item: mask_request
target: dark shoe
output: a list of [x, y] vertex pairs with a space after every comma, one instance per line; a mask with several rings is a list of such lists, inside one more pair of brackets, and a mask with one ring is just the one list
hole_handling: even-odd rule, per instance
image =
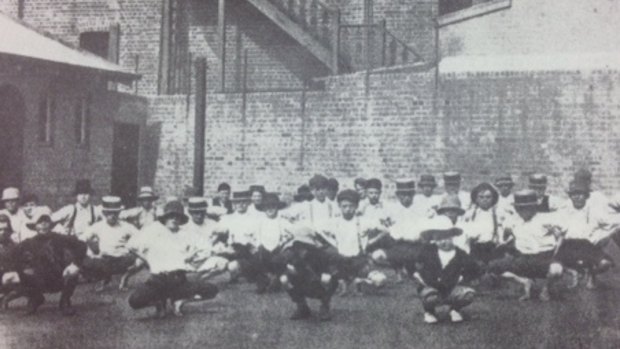
[[330, 311], [329, 308], [325, 307], [321, 307], [320, 311], [319, 312], [318, 317], [320, 321], [328, 321], [332, 319], [332, 316]]
[[30, 297], [28, 301], [28, 309], [26, 314], [29, 315], [36, 313], [37, 309], [44, 303], [45, 299], [43, 295], [42, 294], [38, 294]]
[[312, 316], [310, 308], [306, 305], [304, 306], [298, 306], [297, 310], [291, 315], [290, 319], [293, 320], [300, 320], [309, 318]]
[[61, 309], [61, 314], [64, 316], [72, 316], [76, 314], [76, 312], [74, 308], [70, 307], [64, 307], [62, 308]]

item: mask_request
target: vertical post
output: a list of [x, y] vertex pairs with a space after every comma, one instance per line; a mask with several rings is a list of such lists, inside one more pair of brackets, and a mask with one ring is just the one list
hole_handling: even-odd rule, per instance
[[333, 75], [337, 75], [339, 72], [339, 63], [340, 41], [340, 12], [338, 9], [332, 13], [332, 71]]
[[196, 191], [197, 195], [202, 196], [204, 189], [204, 176], [205, 154], [205, 141], [206, 107], [206, 73], [207, 67], [206, 62], [206, 58], [201, 57], [196, 60], [196, 81], [195, 104], [195, 127], [194, 162], [193, 186]]
[[19, 19], [23, 19], [24, 17], [24, 10], [25, 0], [18, 0], [17, 7], [17, 15]]
[[298, 168], [299, 172], [304, 170], [305, 150], [305, 144], [306, 122], [306, 91], [308, 83], [304, 79], [303, 85], [300, 104], [301, 129], [300, 153]]
[[366, 68], [367, 70], [371, 69], [372, 62], [371, 59], [372, 55], [371, 48], [371, 32], [373, 23], [372, 22], [372, 7], [373, 5], [372, 0], [364, 0], [364, 9], [365, 39], [365, 47], [366, 53], [365, 58], [366, 62]]
[[226, 32], [225, 9], [225, 0], [218, 0], [218, 24], [219, 46], [220, 50], [219, 54], [220, 68], [220, 88], [223, 93], [225, 90], [225, 72], [226, 44]]
[[[135, 65], [134, 72], [137, 74], [139, 71], [140, 57], [137, 53], [134, 57], [134, 67]], [[139, 86], [138, 80], [136, 80], [134, 81], [135, 87], [135, 94], [138, 94], [138, 90]]]
[[242, 101], [241, 107], [242, 127], [242, 134], [241, 145], [242, 153], [241, 151], [242, 168], [245, 169], [245, 151], [246, 129], [246, 119], [247, 97], [247, 78], [248, 56], [248, 49], [244, 49], [243, 64], [242, 89], [241, 93]]
[[158, 94], [166, 94], [168, 91], [169, 79], [170, 53], [170, 27], [171, 23], [170, 8], [170, 0], [162, 0], [162, 18], [161, 25], [160, 46], [159, 75]]
[[[108, 60], [115, 63], [119, 64], [119, 54], [120, 48], [119, 50], [120, 40], [120, 24], [113, 24], [109, 27], [108, 50]], [[117, 90], [118, 85], [113, 82], [108, 82], [108, 90]]]
[[382, 37], [381, 38], [381, 66], [385, 66], [386, 64], [386, 53], [387, 33], [387, 27], [386, 20], [382, 19], [380, 24]]

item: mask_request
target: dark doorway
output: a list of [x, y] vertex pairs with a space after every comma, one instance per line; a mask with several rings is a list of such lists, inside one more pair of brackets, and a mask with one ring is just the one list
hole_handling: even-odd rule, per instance
[[21, 187], [22, 183], [23, 157], [23, 130], [25, 114], [24, 100], [20, 92], [13, 86], [6, 85], [0, 87], [0, 188], [4, 188], [10, 186]]
[[112, 175], [111, 190], [113, 195], [120, 196], [123, 200], [125, 207], [133, 207], [136, 203], [136, 197], [138, 189], [138, 172], [139, 150], [139, 125], [123, 123], [114, 123], [113, 147], [112, 160]]

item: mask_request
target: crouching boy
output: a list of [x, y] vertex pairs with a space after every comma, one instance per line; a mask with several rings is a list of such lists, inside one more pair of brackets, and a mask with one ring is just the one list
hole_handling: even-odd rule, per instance
[[462, 229], [437, 223], [435, 227], [422, 231], [422, 239], [431, 242], [423, 247], [416, 264], [416, 271], [414, 275], [420, 283], [418, 290], [424, 310], [424, 322], [429, 323], [438, 323], [436, 311], [439, 306], [447, 306], [449, 310], [449, 317], [452, 322], [460, 322], [464, 320], [459, 310], [472, 303], [475, 293], [474, 289], [462, 285], [461, 283], [467, 283], [479, 275], [479, 269], [474, 260], [463, 251], [454, 245], [453, 237], [462, 234]]
[[183, 315], [181, 308], [185, 301], [194, 300], [205, 300], [214, 298], [218, 292], [218, 287], [204, 280], [191, 280], [186, 277], [186, 267], [192, 257], [188, 252], [188, 246], [178, 235], [181, 225], [187, 223], [188, 218], [184, 213], [183, 205], [178, 201], [172, 201], [165, 205], [163, 215], [158, 218], [159, 222], [150, 225], [139, 235], [131, 239], [128, 244], [131, 251], [147, 262], [151, 274], [144, 284], [138, 286], [129, 298], [129, 305], [134, 309], [139, 309], [155, 305], [157, 317], [163, 317], [167, 314], [166, 303], [171, 300], [174, 306], [173, 313], [178, 316]]

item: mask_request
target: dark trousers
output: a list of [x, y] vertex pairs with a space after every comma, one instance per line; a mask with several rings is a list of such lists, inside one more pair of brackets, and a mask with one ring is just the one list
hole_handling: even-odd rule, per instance
[[613, 260], [599, 248], [587, 240], [583, 239], [565, 239], [562, 243], [555, 258], [561, 262], [564, 266], [581, 271], [590, 270], [595, 270], [605, 258], [611, 262]]
[[166, 273], [152, 274], [146, 282], [138, 287], [129, 297], [129, 305], [134, 309], [138, 309], [155, 305], [168, 299], [173, 301], [192, 298], [198, 294], [203, 299], [210, 299], [215, 297], [218, 292], [217, 286], [200, 279], [193, 281], [187, 280], [186, 275], [184, 271], [175, 271]]
[[136, 258], [132, 255], [119, 256], [121, 257], [103, 256], [100, 258], [86, 258], [83, 263], [83, 272], [87, 277], [92, 279], [109, 281], [113, 275], [125, 273], [128, 269], [134, 265]]
[[449, 293], [443, 294], [438, 291], [438, 290], [428, 286], [421, 286], [418, 291], [422, 302], [423, 307], [426, 312], [434, 313], [437, 306], [446, 305], [450, 306], [450, 308], [458, 311], [459, 310], [472, 303], [476, 292], [471, 288], [463, 286], [457, 285]]
[[296, 303], [305, 303], [306, 298], [318, 299], [325, 303], [328, 303], [338, 287], [338, 283], [335, 277], [326, 285], [323, 285], [320, 280], [320, 275], [310, 277], [307, 275], [295, 275], [297, 276], [287, 275], [293, 287], [287, 291], [292, 301]]

